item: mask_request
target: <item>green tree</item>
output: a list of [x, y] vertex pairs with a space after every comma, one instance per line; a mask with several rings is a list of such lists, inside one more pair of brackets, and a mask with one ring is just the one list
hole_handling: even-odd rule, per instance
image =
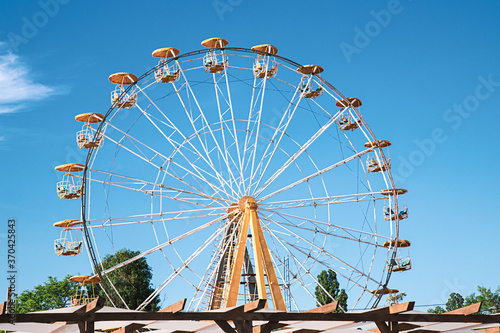
[[[145, 258], [141, 258], [106, 275], [118, 291], [123, 299], [131, 309], [136, 309], [154, 290], [151, 285], [152, 271]], [[138, 251], [133, 251], [126, 249], [122, 249], [111, 255], [107, 255], [102, 262], [104, 270], [110, 268], [141, 253]], [[146, 308], [147, 311], [155, 311], [159, 310], [159, 299], [157, 296]], [[106, 299], [108, 299], [101, 288], [99, 295]], [[112, 289], [113, 299], [120, 299]]]
[[436, 306], [435, 308], [428, 309], [427, 311], [428, 313], [441, 314], [445, 312], [446, 312], [446, 310], [440, 306]]
[[480, 311], [481, 314], [491, 314], [500, 312], [500, 286], [496, 291], [492, 292], [490, 288], [486, 288], [482, 286], [478, 286], [478, 296], [474, 293], [468, 296], [464, 299], [459, 293], [451, 293], [446, 304], [446, 310], [439, 306], [432, 309], [428, 309], [428, 313], [435, 313], [439, 314], [447, 311], [451, 311], [466, 306], [480, 302], [482, 302], [482, 305]]
[[500, 312], [500, 287], [494, 292], [491, 291], [491, 288], [486, 288], [483, 286], [477, 286], [479, 294], [477, 295], [474, 293], [466, 297], [465, 301], [465, 305], [470, 305], [478, 302], [482, 302], [482, 305], [480, 311], [481, 314], [491, 314]]
[[464, 298], [458, 293], [454, 293], [454, 292], [450, 294], [448, 300], [446, 304], [446, 311], [450, 311], [458, 309], [463, 307], [464, 305]]
[[387, 295], [387, 303], [390, 305], [395, 305], [402, 301], [406, 295], [406, 293], [402, 292], [399, 293]]
[[446, 309], [445, 309], [440, 306], [436, 306], [435, 308], [429, 309], [426, 311], [430, 313], [441, 314], [450, 311], [458, 309], [464, 306], [464, 300], [462, 296], [458, 293], [452, 293], [450, 294], [448, 299], [446, 303]]
[[71, 275], [67, 275], [63, 280], [59, 281], [55, 277], [49, 276], [48, 281], [43, 284], [35, 286], [33, 290], [24, 290], [17, 298], [17, 307], [16, 309], [17, 313], [25, 313], [35, 311], [47, 310], [69, 306], [71, 296], [75, 295], [78, 283], [68, 281]]
[[315, 288], [315, 294], [318, 305], [324, 305], [332, 302], [338, 299], [340, 310], [336, 312], [344, 312], [341, 310], [347, 310], [347, 301], [348, 297], [344, 289], [340, 289], [340, 285], [337, 279], [336, 273], [332, 270], [328, 268], [328, 271], [324, 270], [317, 276], [318, 284]]

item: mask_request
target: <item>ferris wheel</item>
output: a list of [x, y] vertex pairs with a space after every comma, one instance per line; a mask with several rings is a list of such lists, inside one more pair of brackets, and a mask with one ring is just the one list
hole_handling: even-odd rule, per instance
[[[279, 55], [276, 47], [267, 44], [246, 48], [233, 48], [222, 38], [211, 38], [202, 42], [204, 49], [183, 54], [171, 47], [155, 50], [152, 55], [160, 61], [140, 78], [128, 72], [119, 72], [108, 77], [115, 87], [111, 94], [111, 107], [107, 112], [78, 115], [75, 119], [85, 124], [77, 134], [77, 145], [89, 151], [85, 165], [66, 165], [58, 169], [67, 172], [57, 188], [60, 198], [82, 200], [82, 221], [64, 224], [66, 231], [85, 234], [85, 242], [94, 270], [105, 290], [115, 289], [107, 275], [142, 258], [146, 258], [153, 271], [154, 292], [137, 308], [142, 309], [160, 294], [175, 299], [187, 297], [190, 311], [223, 308], [263, 298], [277, 310], [299, 311], [316, 306], [317, 275], [323, 270], [332, 269], [348, 297], [349, 310], [375, 306], [384, 295], [391, 273], [411, 269], [410, 257], [401, 253], [411, 242], [399, 239], [399, 222], [408, 217], [403, 189], [395, 189], [390, 171], [389, 141], [377, 140], [360, 113], [362, 102], [357, 98], [347, 98], [321, 76], [323, 69], [320, 65], [301, 65]], [[124, 248], [140, 252], [134, 257], [105, 270], [101, 264], [104, 257]]]

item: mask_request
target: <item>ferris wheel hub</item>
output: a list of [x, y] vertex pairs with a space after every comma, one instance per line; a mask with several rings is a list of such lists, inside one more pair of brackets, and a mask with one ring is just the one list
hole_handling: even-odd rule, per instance
[[244, 213], [247, 208], [251, 209], [252, 210], [257, 210], [258, 206], [255, 199], [253, 197], [249, 196], [245, 196], [241, 197], [238, 203], [238, 208], [241, 213]]

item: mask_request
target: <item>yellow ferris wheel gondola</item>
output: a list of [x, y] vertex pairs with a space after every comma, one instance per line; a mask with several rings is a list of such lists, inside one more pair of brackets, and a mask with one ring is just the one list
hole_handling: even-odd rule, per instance
[[381, 194], [386, 196], [386, 199], [389, 199], [389, 197], [403, 195], [404, 199], [404, 204], [400, 205], [396, 208], [393, 201], [389, 200], [384, 207], [384, 218], [386, 221], [401, 220], [408, 218], [408, 207], [406, 203], [406, 199], [405, 195], [408, 191], [405, 189], [387, 189], [382, 191], [381, 190]]
[[341, 108], [342, 115], [337, 122], [340, 130], [345, 131], [349, 130], [352, 131], [360, 127], [361, 125], [361, 120], [357, 118], [356, 114], [349, 111], [350, 108], [357, 108], [363, 104], [360, 99], [353, 97], [336, 101], [336, 106]]
[[[213, 74], [220, 73], [224, 71], [228, 64], [228, 60], [223, 50], [220, 49], [224, 48], [228, 43], [228, 41], [224, 39], [215, 37], [202, 41], [201, 45], [210, 49], [206, 54], [203, 59], [203, 65], [205, 69], [205, 72], [209, 72]], [[216, 51], [219, 50], [219, 52]]]
[[312, 98], [314, 99], [323, 94], [323, 88], [321, 85], [317, 85], [315, 81], [313, 80], [313, 76], [319, 74], [323, 72], [323, 67], [318, 65], [305, 65], [297, 68], [297, 72], [303, 74], [301, 82], [299, 85], [299, 89], [301, 93], [303, 98]]
[[79, 239], [77, 232], [75, 238], [73, 238], [71, 227], [82, 223], [82, 221], [70, 219], [66, 220], [60, 221], [53, 224], [53, 226], [63, 228], [61, 231], [60, 237], [54, 241], [54, 249], [55, 253], [59, 256], [74, 256], [80, 254], [82, 250], [83, 245], [83, 241]]
[[[368, 154], [366, 163], [367, 171], [373, 173], [379, 173], [385, 171], [391, 170], [391, 161], [388, 148], [385, 150], [387, 157], [386, 159], [384, 153], [384, 158], [378, 154]], [[377, 148], [381, 149], [383, 148], [387, 148], [391, 146], [391, 142], [387, 140], [375, 140], [377, 141], [368, 142], [363, 145], [367, 148]]]
[[[70, 297], [70, 306], [84, 305], [88, 303], [93, 301], [99, 297], [95, 294], [94, 285], [98, 284], [101, 280], [98, 276], [78, 275], [79, 276], [74, 276], [69, 279], [72, 282], [76, 282], [80, 284], [77, 286], [75, 295]], [[87, 286], [91, 286], [90, 290]]]
[[58, 182], [56, 186], [57, 193], [60, 199], [78, 199], [81, 195], [81, 185], [80, 178], [81, 180], [80, 172], [84, 170], [84, 165], [76, 163], [69, 163], [71, 164], [66, 164], [55, 167], [55, 170], [65, 172], [62, 181]]
[[261, 44], [261, 45], [252, 46], [251, 50], [260, 55], [254, 60], [253, 68], [254, 76], [261, 79], [266, 77], [268, 78], [272, 77], [276, 75], [278, 69], [277, 64], [272, 55], [276, 55], [278, 51], [276, 47], [272, 45], [268, 44]]
[[83, 148], [87, 149], [92, 148], [96, 148], [102, 146], [103, 140], [102, 133], [96, 137], [96, 130], [90, 125], [93, 123], [101, 123], [104, 119], [104, 115], [97, 113], [91, 112], [93, 113], [86, 113], [75, 116], [75, 120], [80, 122], [84, 122], [84, 125], [82, 126], [82, 130], [78, 131], [76, 136], [76, 140], [79, 148]]
[[111, 92], [111, 101], [112, 105], [117, 107], [121, 109], [128, 109], [136, 105], [137, 101], [137, 96], [136, 89], [132, 86], [127, 92], [124, 86], [131, 85], [137, 82], [138, 78], [134, 74], [123, 72], [119, 72], [113, 74], [109, 76], [108, 80], [118, 86]]
[[[397, 251], [396, 258], [390, 259], [387, 263], [388, 270], [395, 272], [400, 272], [409, 270], [412, 268], [411, 264], [411, 260], [409, 252], [409, 247], [411, 246], [411, 242], [407, 240], [401, 240], [394, 241], [396, 240], [387, 241], [382, 245], [387, 248], [393, 247], [397, 247]], [[403, 257], [401, 252], [404, 247], [408, 253]]]
[[151, 53], [153, 57], [161, 58], [160, 59], [158, 64], [158, 68], [155, 72], [155, 76], [156, 82], [169, 83], [175, 82], [179, 78], [180, 70], [177, 61], [174, 61], [173, 65], [168, 66], [166, 59], [175, 57], [181, 52], [177, 49], [172, 47], [167, 47], [163, 48], [157, 49]]

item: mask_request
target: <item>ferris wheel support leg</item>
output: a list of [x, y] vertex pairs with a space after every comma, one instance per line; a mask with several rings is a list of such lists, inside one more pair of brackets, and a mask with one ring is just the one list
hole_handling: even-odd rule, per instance
[[240, 284], [242, 270], [248, 235], [249, 223], [249, 219], [247, 214], [245, 214], [241, 228], [239, 232], [238, 240], [238, 244], [234, 261], [231, 267], [231, 277], [229, 285], [229, 289], [227, 294], [227, 298], [225, 307], [232, 307], [237, 305], [237, 301]]
[[264, 264], [273, 303], [275, 310], [287, 311], [286, 306], [279, 284], [274, 268], [270, 253], [266, 243], [263, 231], [259, 220], [257, 225], [258, 233], [261, 245], [264, 262]]
[[251, 207], [247, 204], [245, 215], [249, 215], [251, 230], [252, 234], [252, 238], [254, 257], [254, 261], [256, 273], [257, 286], [259, 299], [267, 299], [267, 296], [265, 283], [264, 272], [262, 244], [258, 230], [259, 224], [260, 223], [256, 212], [256, 208]]

